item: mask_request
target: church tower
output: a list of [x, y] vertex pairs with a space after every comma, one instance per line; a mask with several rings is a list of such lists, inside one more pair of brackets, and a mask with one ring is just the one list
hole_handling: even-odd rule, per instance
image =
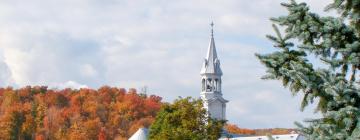
[[215, 44], [213, 30], [214, 23], [211, 23], [211, 37], [208, 50], [207, 55], [205, 59], [200, 73], [201, 77], [201, 98], [203, 101], [204, 107], [207, 111], [209, 116], [214, 119], [221, 120], [226, 120], [225, 113], [226, 115], [226, 104], [228, 101], [223, 98], [222, 95], [221, 85], [222, 83], [221, 76], [222, 78], [222, 71], [220, 67], [220, 60], [218, 59]]

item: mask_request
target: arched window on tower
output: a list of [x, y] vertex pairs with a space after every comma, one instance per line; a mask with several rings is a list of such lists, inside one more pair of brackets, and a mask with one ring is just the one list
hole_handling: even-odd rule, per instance
[[222, 80], [220, 79], [219, 78], [218, 87], [219, 92], [221, 92], [221, 88]]
[[219, 91], [218, 84], [219, 86], [219, 80], [217, 79], [215, 79], [214, 88], [215, 91]]
[[212, 80], [209, 78], [208, 77], [206, 84], [206, 90], [207, 92], [211, 92], [212, 90]]
[[201, 91], [205, 91], [205, 79], [202, 79], [202, 86]]

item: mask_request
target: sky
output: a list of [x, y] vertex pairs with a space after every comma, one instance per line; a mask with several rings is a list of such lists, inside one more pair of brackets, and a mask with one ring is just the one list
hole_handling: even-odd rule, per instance
[[[79, 88], [85, 87], [96, 88], [107, 85], [125, 88], [134, 88], [141, 89], [146, 86], [148, 94], [155, 94], [163, 97], [164, 101], [170, 102], [179, 97], [191, 96], [196, 98], [200, 97], [200, 70], [207, 50], [210, 37], [210, 21], [214, 22], [215, 43], [223, 72], [223, 97], [229, 101], [226, 114], [229, 122], [245, 128], [272, 128], [277, 127], [290, 128], [295, 127], [293, 122], [311, 118], [318, 117], [313, 111], [313, 107], [307, 108], [304, 112], [300, 112], [301, 95], [293, 97], [289, 91], [281, 86], [280, 81], [265, 81], [260, 79], [265, 73], [265, 67], [255, 58], [254, 53], [269, 53], [274, 51], [271, 42], [266, 39], [264, 35], [273, 33], [269, 18], [287, 14], [286, 10], [279, 4], [287, 0], [258, 0], [254, 1], [244, 0], [181, 0], [175, 1], [165, 0], [31, 0], [0, 0], [0, 86], [7, 86], [20, 87], [28, 85], [47, 85], [51, 88], [61, 89], [66, 87]], [[302, 0], [310, 5], [312, 11], [325, 15], [323, 8], [332, 0]]]

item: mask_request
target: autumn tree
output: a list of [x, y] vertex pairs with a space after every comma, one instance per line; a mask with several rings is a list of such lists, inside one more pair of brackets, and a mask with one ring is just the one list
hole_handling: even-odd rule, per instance
[[11, 140], [17, 140], [21, 138], [22, 136], [22, 126], [25, 120], [25, 116], [23, 111], [22, 110], [19, 106], [16, 106], [6, 112], [2, 117], [1, 122], [1, 129], [0, 131], [4, 131], [1, 133], [5, 135], [0, 136], [2, 138], [0, 139]]
[[57, 140], [70, 139], [83, 140], [112, 139], [119, 138], [126, 139], [130, 137], [134, 132], [141, 127], [147, 127], [152, 124], [162, 104], [161, 97], [150, 95], [145, 96], [137, 94], [135, 89], [127, 90], [120, 88], [105, 86], [98, 89], [91, 89], [87, 88], [79, 89], [49, 89], [45, 86], [25, 86], [27, 87], [17, 89], [9, 88], [0, 88], [0, 139], [25, 139], [29, 140], [36, 139], [40, 140], [51, 139]]
[[207, 117], [206, 111], [203, 107], [201, 99], [196, 100], [189, 97], [187, 98], [182, 98], [175, 100], [173, 104], [167, 104], [163, 105], [161, 109], [156, 118], [155, 122], [151, 125], [149, 133], [149, 138], [154, 140], [171, 139], [181, 139], [204, 140], [204, 139], [211, 140], [215, 140], [219, 138], [221, 134], [224, 122], [225, 121], [218, 121]]
[[256, 133], [256, 131], [251, 129], [241, 128], [240, 129], [237, 125], [233, 124], [226, 124], [224, 128], [230, 133], [232, 134], [236, 134], [249, 135], [255, 135]]
[[[302, 93], [303, 95], [301, 106], [302, 111], [308, 104], [317, 103], [317, 109], [323, 116], [318, 119], [307, 120], [308, 125], [304, 126], [298, 123], [301, 131], [310, 139], [334, 139], [338, 140], [349, 139], [360, 139], [360, 112], [359, 108], [360, 104], [360, 87], [359, 83], [360, 59], [360, 0], [333, 0], [324, 10], [336, 10], [341, 14], [337, 17], [325, 16], [321, 16], [309, 10], [309, 6], [305, 3], [298, 3], [293, 0], [289, 2], [280, 4], [288, 10], [288, 15], [278, 17], [270, 19], [274, 22], [274, 26], [276, 36], [266, 36], [273, 42], [277, 51], [269, 54], [257, 54], [258, 59], [267, 67], [267, 75], [263, 78], [268, 79], [273, 79], [282, 81], [283, 85], [289, 88], [294, 95]], [[277, 27], [280, 26], [283, 32]]]

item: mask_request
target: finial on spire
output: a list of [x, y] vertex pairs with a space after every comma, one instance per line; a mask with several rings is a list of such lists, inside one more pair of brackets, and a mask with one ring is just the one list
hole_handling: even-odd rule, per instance
[[211, 25], [211, 35], [213, 38], [213, 27], [214, 25], [213, 20], [210, 25]]

